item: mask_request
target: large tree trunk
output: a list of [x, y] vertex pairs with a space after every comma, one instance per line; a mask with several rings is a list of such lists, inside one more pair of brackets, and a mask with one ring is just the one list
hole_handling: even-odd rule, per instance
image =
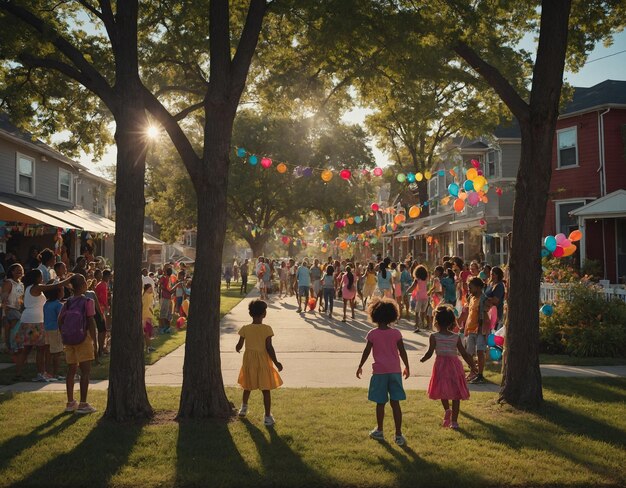
[[228, 181], [229, 151], [234, 114], [230, 115], [225, 107], [212, 107], [207, 113], [205, 128], [207, 135], [202, 171], [194, 184], [196, 188], [198, 211], [196, 259], [191, 297], [183, 373], [183, 384], [178, 414], [179, 418], [227, 417], [233, 414], [232, 407], [225, 394], [221, 370], [220, 345], [220, 302], [222, 254], [226, 230], [226, 202]]
[[117, 148], [116, 189], [115, 199], [116, 207], [116, 235], [114, 243], [115, 269], [114, 294], [112, 308], [112, 333], [108, 399], [105, 417], [118, 421], [150, 418], [153, 413], [146, 392], [144, 371], [143, 334], [140, 326], [141, 320], [141, 273], [145, 200], [144, 189], [146, 142], [142, 136], [148, 123], [143, 104], [136, 102], [141, 99], [139, 91], [132, 101], [121, 105], [119, 112], [115, 114], [117, 123], [115, 137]]
[[268, 238], [262, 237], [258, 238], [246, 239], [249, 245], [255, 258], [263, 255], [266, 242]]
[[521, 160], [517, 177], [514, 211], [512, 246], [510, 257], [510, 285], [508, 298], [509, 318], [507, 333], [507, 351], [503, 369], [503, 378], [500, 399], [520, 408], [535, 408], [542, 403], [542, 384], [539, 363], [539, 303], [541, 272], [541, 241], [551, 175], [552, 148], [557, 119], [567, 42], [568, 24], [571, 0], [545, 0], [542, 5], [541, 27], [537, 58], [535, 65], [528, 118], [520, 121], [522, 136]]

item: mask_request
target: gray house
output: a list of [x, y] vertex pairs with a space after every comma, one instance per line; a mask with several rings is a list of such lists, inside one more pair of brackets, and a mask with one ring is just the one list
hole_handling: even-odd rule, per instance
[[[514, 193], [513, 189], [520, 160], [521, 136], [519, 125], [515, 121], [507, 125], [498, 127], [489, 138], [469, 139], [455, 138], [445, 150], [445, 163], [438, 164], [431, 169], [433, 176], [428, 183], [429, 205], [429, 215], [407, 225], [404, 231], [400, 233], [408, 251], [421, 256], [430, 261], [439, 261], [443, 255], [457, 255], [466, 260], [478, 259], [493, 264], [505, 264], [508, 260], [509, 238], [512, 228]], [[480, 161], [480, 167], [489, 182], [488, 201], [473, 207], [466, 205], [462, 212], [455, 212], [452, 206], [454, 198], [446, 202], [449, 184], [456, 180], [449, 170], [455, 167], [470, 168], [472, 159]], [[465, 178], [458, 174], [457, 180], [463, 182]], [[502, 191], [500, 196], [495, 192], [499, 187]], [[404, 248], [400, 248], [398, 254], [403, 255]]]
[[115, 224], [110, 218], [113, 212], [112, 183], [90, 172], [83, 166], [60, 153], [12, 124], [6, 115], [0, 113], [0, 252], [13, 252], [21, 262], [27, 263], [33, 251], [48, 247], [57, 250], [61, 258], [69, 264], [85, 251], [112, 259], [112, 237], [115, 231]]

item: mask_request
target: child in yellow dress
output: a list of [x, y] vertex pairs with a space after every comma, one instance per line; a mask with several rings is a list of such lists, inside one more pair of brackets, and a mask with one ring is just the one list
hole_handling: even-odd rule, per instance
[[263, 320], [266, 316], [267, 304], [261, 300], [255, 300], [249, 303], [249, 313], [253, 320], [252, 324], [243, 326], [239, 331], [240, 338], [236, 346], [236, 351], [240, 352], [245, 342], [246, 346], [241, 369], [239, 375], [238, 382], [244, 390], [242, 404], [239, 414], [240, 417], [246, 417], [248, 410], [248, 401], [251, 391], [259, 389], [263, 392], [265, 412], [264, 424], [271, 427], [275, 422], [271, 412], [271, 397], [270, 390], [275, 389], [282, 385], [282, 379], [271, 363], [273, 363], [279, 371], [283, 371], [282, 364], [277, 361], [271, 338], [274, 334], [272, 329], [269, 325], [263, 324]]

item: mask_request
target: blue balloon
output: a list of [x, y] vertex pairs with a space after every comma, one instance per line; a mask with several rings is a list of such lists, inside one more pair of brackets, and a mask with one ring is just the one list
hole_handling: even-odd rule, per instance
[[553, 236], [546, 236], [544, 240], [544, 245], [547, 250], [551, 252], [554, 252], [557, 246], [557, 242], [555, 237]]
[[498, 347], [490, 347], [489, 351], [490, 355], [490, 358], [494, 361], [498, 361], [502, 359], [502, 349]]
[[363, 219], [362, 216], [355, 216], [354, 218], [354, 222], [358, 224], [362, 222]]
[[243, 158], [246, 156], [246, 152], [245, 148], [238, 148], [237, 151], [237, 156]]
[[438, 172], [438, 176], [445, 176], [445, 171], [443, 170], [439, 170]]
[[552, 316], [554, 311], [553, 306], [549, 304], [545, 304], [540, 308], [540, 312], [544, 315], [548, 317]]
[[463, 188], [464, 188], [466, 192], [472, 191], [474, 190], [474, 186], [472, 181], [470, 180], [466, 180], [463, 184]]
[[414, 183], [416, 181], [415, 174], [413, 173], [408, 173], [406, 176], [407, 181], [410, 183]]
[[448, 190], [451, 196], [457, 197], [459, 192], [459, 187], [456, 183], [452, 183], [448, 185]]
[[313, 172], [312, 168], [308, 167], [305, 167], [303, 171], [303, 176], [306, 177], [311, 177], [313, 173]]
[[487, 345], [490, 347], [496, 347], [495, 338], [495, 334], [491, 333], [487, 338]]
[[425, 201], [422, 205], [423, 207], [427, 207], [428, 205], [428, 201]]
[[258, 161], [258, 159], [256, 155], [251, 155], [248, 160], [250, 165], [254, 166], [257, 165]]
[[548, 257], [551, 253], [547, 249], [543, 248], [541, 251], [541, 257]]

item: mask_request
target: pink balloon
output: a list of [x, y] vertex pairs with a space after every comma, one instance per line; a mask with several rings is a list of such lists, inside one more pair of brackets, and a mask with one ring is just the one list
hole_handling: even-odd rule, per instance
[[477, 169], [477, 173], [479, 176], [483, 176], [484, 174], [482, 170], [481, 169]]
[[261, 160], [261, 166], [266, 169], [270, 167], [272, 164], [272, 160], [269, 158], [263, 157]]
[[480, 168], [480, 162], [478, 160], [472, 159], [471, 162], [472, 166], [477, 169]]
[[379, 177], [383, 175], [383, 170], [379, 167], [378, 167], [373, 170], [374, 177], [375, 176]]
[[504, 337], [496, 335], [494, 339], [497, 346], [503, 346], [504, 342]]
[[571, 241], [569, 239], [565, 239], [558, 244], [565, 249], [566, 248], [572, 245]]
[[[562, 242], [568, 238], [562, 233], [560, 233], [555, 235], [555, 238], [558, 245], [561, 245]], [[563, 246], [561, 247], [565, 247], [567, 246]]]
[[491, 324], [491, 329], [495, 329], [495, 327], [497, 323], [498, 317], [497, 312], [497, 308], [498, 307], [492, 306], [489, 311], [490, 322]]
[[559, 245], [558, 244], [556, 248], [553, 252], [553, 256], [557, 258], [562, 257], [564, 254], [564, 248]]
[[476, 206], [480, 200], [480, 197], [477, 192], [469, 192], [468, 195], [467, 199], [469, 204], [472, 206]]

